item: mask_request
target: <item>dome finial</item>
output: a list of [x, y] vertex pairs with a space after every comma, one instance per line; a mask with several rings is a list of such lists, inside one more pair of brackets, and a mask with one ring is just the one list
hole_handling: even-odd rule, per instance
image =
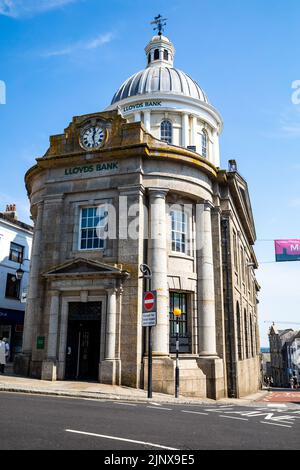
[[160, 35], [161, 37], [164, 30], [165, 25], [166, 27], [166, 22], [167, 18], [163, 18], [162, 15], [159, 14], [158, 16], [154, 17], [154, 21], [153, 21], [149, 24], [155, 24], [156, 26], [154, 29], [153, 27], [154, 31], [156, 31], [157, 29], [159, 37]]

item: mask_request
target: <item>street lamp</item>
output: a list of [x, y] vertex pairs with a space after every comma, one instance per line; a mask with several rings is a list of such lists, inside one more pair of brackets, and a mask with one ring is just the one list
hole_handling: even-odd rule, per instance
[[16, 271], [15, 275], [17, 280], [21, 281], [23, 277], [25, 272], [22, 268], [22, 263], [23, 265], [24, 261], [30, 261], [30, 259], [28, 259], [24, 258], [20, 264], [19, 268]]
[[176, 358], [175, 379], [175, 398], [179, 398], [179, 318], [182, 314], [182, 310], [179, 308], [174, 308], [173, 313], [173, 314], [176, 318]]

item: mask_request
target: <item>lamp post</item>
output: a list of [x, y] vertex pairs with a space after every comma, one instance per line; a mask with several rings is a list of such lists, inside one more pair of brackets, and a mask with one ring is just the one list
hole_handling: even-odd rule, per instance
[[173, 313], [173, 314], [176, 318], [176, 358], [175, 379], [175, 398], [179, 398], [179, 318], [182, 314], [182, 310], [179, 308], [174, 308]]
[[[152, 398], [152, 328], [150, 325], [148, 328], [148, 398]], [[142, 264], [141, 263], [140, 268], [141, 273], [142, 271], [143, 277], [146, 281], [146, 291], [151, 291], [151, 287], [152, 273], [151, 268], [146, 264]]]

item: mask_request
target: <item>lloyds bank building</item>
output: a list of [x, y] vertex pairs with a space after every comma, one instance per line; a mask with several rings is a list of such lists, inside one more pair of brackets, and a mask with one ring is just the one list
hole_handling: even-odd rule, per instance
[[152, 270], [152, 289], [157, 291], [157, 325], [152, 328], [153, 348], [153, 391], [174, 394], [175, 332], [174, 306], [181, 308], [180, 327], [180, 395], [204, 398], [240, 397], [259, 390], [260, 374], [257, 298], [259, 287], [255, 277], [257, 261], [253, 248], [256, 236], [247, 183], [239, 173], [235, 161], [230, 161], [223, 170], [220, 161], [219, 141], [223, 126], [221, 115], [195, 80], [175, 66], [175, 49], [173, 43], [159, 31], [146, 46], [145, 68], [129, 77], [116, 91], [109, 106], [103, 111], [74, 117], [61, 134], [51, 136], [49, 149], [26, 174], [25, 180], [30, 201], [34, 230], [30, 282], [25, 318], [22, 354], [18, 357], [16, 368], [24, 374], [45, 380], [89, 380], [138, 388], [147, 388], [147, 329], [142, 326], [144, 280], [140, 270], [140, 264], [147, 264]]

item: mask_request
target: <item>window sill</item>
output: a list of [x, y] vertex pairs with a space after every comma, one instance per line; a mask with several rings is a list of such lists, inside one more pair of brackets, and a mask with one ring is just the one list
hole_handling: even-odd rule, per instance
[[194, 261], [195, 259], [194, 257], [183, 253], [175, 252], [171, 251], [169, 254], [169, 257], [176, 258], [185, 259], [190, 261]]
[[100, 253], [99, 252], [103, 253], [105, 252], [105, 248], [93, 248], [89, 249], [79, 249], [75, 252], [84, 253], [96, 252]]

